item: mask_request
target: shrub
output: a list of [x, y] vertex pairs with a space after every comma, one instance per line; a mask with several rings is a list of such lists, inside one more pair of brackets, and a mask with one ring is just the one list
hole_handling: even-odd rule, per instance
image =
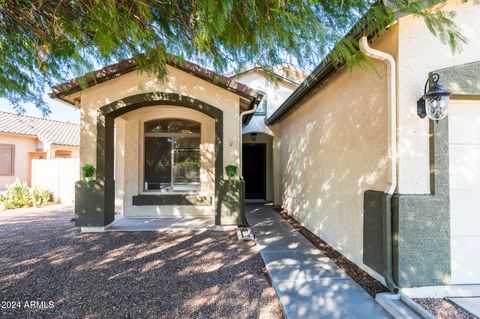
[[18, 179], [14, 183], [9, 186], [6, 192], [0, 195], [0, 207], [4, 209], [10, 209], [36, 206], [36, 207], [45, 205], [47, 202], [52, 200], [53, 195], [51, 191], [34, 187], [30, 187], [24, 183], [21, 183]]
[[39, 207], [39, 206], [43, 206], [48, 202], [53, 200], [53, 195], [51, 191], [49, 190], [34, 187], [30, 189], [31, 191], [31, 198], [33, 201], [33, 205]]
[[230, 164], [225, 167], [225, 168], [228, 179], [231, 180], [231, 181], [236, 179], [238, 175], [238, 168], [236, 165]]
[[82, 167], [82, 180], [86, 180], [90, 179], [94, 177], [95, 169], [95, 167], [91, 164], [84, 164]]

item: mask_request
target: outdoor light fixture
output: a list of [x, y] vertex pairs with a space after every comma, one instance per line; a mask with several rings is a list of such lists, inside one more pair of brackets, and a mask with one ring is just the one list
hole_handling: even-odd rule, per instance
[[[448, 105], [451, 94], [445, 87], [438, 83], [440, 76], [438, 73], [433, 73], [427, 80], [424, 89], [424, 94], [417, 102], [417, 113], [422, 119], [426, 116], [431, 119], [437, 122], [442, 119], [445, 118], [448, 112]], [[427, 93], [427, 87], [431, 81], [432, 84], [430, 88]]]
[[251, 138], [254, 143], [256, 139], [258, 134], [256, 133], [251, 133]]

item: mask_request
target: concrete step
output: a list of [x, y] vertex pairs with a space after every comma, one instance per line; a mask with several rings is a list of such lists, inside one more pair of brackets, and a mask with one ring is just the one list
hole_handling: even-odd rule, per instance
[[375, 300], [391, 315], [397, 319], [435, 319], [435, 316], [422, 307], [407, 296], [401, 293], [396, 294], [388, 293], [380, 293], [376, 295]]

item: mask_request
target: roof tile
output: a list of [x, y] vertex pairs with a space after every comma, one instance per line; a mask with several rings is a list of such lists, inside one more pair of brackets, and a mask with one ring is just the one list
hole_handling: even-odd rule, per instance
[[0, 111], [0, 133], [25, 135], [38, 137], [43, 142], [61, 145], [79, 146], [80, 142], [80, 128], [78, 124], [70, 123], [22, 115]]

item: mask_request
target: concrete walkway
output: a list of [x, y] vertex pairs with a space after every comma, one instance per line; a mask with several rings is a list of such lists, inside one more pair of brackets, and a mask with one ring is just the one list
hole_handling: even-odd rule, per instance
[[252, 206], [246, 206], [246, 217], [255, 235], [255, 239], [265, 263], [273, 285], [280, 300], [285, 314], [289, 318], [391, 318], [389, 314], [363, 289], [341, 269], [312, 244], [271, 208], [267, 206]]

